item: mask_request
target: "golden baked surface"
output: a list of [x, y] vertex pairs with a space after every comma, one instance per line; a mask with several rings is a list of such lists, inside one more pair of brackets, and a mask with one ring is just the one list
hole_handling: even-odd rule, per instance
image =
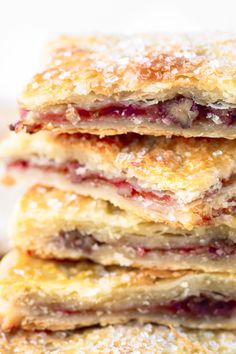
[[213, 103], [219, 101], [236, 104], [235, 92], [236, 88], [236, 35], [225, 34], [199, 35], [178, 35], [152, 34], [154, 35], [120, 36], [98, 36], [64, 37], [54, 41], [49, 48], [49, 65], [43, 72], [37, 74], [27, 86], [20, 99], [21, 106], [31, 109], [40, 109], [57, 104], [72, 103], [90, 103], [107, 99], [115, 101], [139, 100], [144, 101], [149, 99], [164, 100], [174, 97], [178, 94], [194, 97], [203, 104]]
[[140, 325], [136, 323], [126, 325], [109, 326], [104, 328], [96, 328], [82, 331], [49, 333], [50, 332], [27, 332], [19, 331], [11, 335], [7, 335], [1, 332], [0, 341], [0, 349], [2, 354], [14, 354], [18, 353], [37, 354], [47, 354], [51, 353], [60, 354], [92, 354], [90, 353], [99, 354], [103, 353], [110, 354], [128, 354], [135, 353], [150, 354], [150, 347], [153, 354], [178, 354], [182, 353], [191, 354], [215, 353], [220, 354], [233, 354], [236, 350], [236, 336], [235, 332], [223, 331], [203, 331], [185, 330], [181, 328], [170, 328], [162, 326], [155, 326], [150, 324], [144, 325]]
[[[87, 302], [91, 300], [86, 298], [90, 291], [93, 292], [95, 278], [98, 286], [103, 283], [105, 277], [108, 288], [112, 290], [128, 286], [150, 285], [164, 278], [173, 279], [180, 277], [189, 272], [178, 272], [160, 271], [144, 270], [142, 271], [130, 268], [114, 267], [106, 268], [102, 266], [85, 262], [61, 262], [40, 260], [14, 250], [4, 257], [1, 266], [0, 282], [3, 292], [7, 292], [7, 288], [3, 289], [6, 284], [16, 288], [20, 285], [19, 290], [27, 289], [29, 286], [33, 292], [35, 287], [44, 290], [47, 294], [56, 289], [58, 298], [65, 296], [65, 301], [67, 295], [72, 294], [73, 290]], [[95, 291], [93, 295], [96, 299], [97, 295]], [[101, 293], [105, 290], [101, 288]], [[15, 296], [14, 291], [11, 296]]]
[[151, 35], [113, 36], [100, 35], [96, 36], [62, 37], [51, 43], [48, 48], [48, 64], [43, 71], [35, 75], [31, 81], [25, 88], [19, 100], [20, 108], [20, 120], [11, 126], [12, 130], [33, 133], [42, 130], [52, 131], [58, 133], [90, 133], [102, 136], [124, 134], [130, 132], [155, 136], [214, 137], [221, 137], [232, 139], [236, 138], [236, 101], [235, 97], [236, 79], [236, 36], [232, 34], [213, 34], [209, 35], [197, 34], [168, 35], [159, 33]]

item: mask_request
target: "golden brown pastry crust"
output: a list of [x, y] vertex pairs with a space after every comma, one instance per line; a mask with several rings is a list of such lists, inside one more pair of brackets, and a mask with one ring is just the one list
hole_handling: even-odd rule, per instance
[[171, 99], [180, 95], [192, 98], [201, 105], [208, 105], [222, 103], [230, 106], [236, 104], [235, 93], [236, 58], [235, 54], [236, 38], [234, 34], [190, 35], [175, 35], [157, 34], [155, 35], [117, 36], [101, 36], [63, 37], [56, 40], [49, 46], [48, 65], [43, 72], [37, 74], [26, 87], [19, 101], [22, 108], [34, 112], [17, 123], [16, 130], [36, 131], [42, 129], [58, 132], [87, 132], [100, 135], [111, 135], [132, 132], [157, 136], [163, 135], [204, 136], [234, 138], [236, 134], [236, 126], [219, 125], [210, 119], [204, 119], [194, 123], [192, 127], [185, 129], [177, 125], [171, 126], [162, 122], [150, 123], [144, 120], [142, 124], [124, 119], [117, 123], [112, 120], [112, 116], [102, 122], [95, 118], [92, 123], [79, 121], [78, 116], [75, 123], [72, 119], [68, 124], [44, 121], [37, 114], [49, 111], [58, 112], [58, 107], [67, 110], [68, 116], [73, 116], [74, 104], [85, 109], [119, 103], [128, 104], [143, 103], [148, 105]]
[[73, 260], [86, 259], [105, 265], [115, 265], [154, 269], [171, 270], [189, 269], [216, 272], [222, 271], [234, 273], [236, 264], [236, 252], [234, 253], [236, 246], [236, 229], [225, 226], [204, 226], [196, 228], [190, 232], [184, 229], [172, 228], [160, 223], [146, 222], [141, 218], [129, 212], [116, 208], [106, 201], [92, 199], [78, 194], [40, 185], [35, 185], [28, 190], [21, 199], [16, 210], [14, 221], [11, 228], [12, 244], [23, 252], [43, 258], [56, 259], [69, 259]]
[[85, 354], [97, 354], [106, 353], [111, 354], [115, 353], [120, 354], [137, 352], [144, 354], [149, 354], [151, 348], [153, 354], [177, 354], [181, 353], [192, 354], [200, 354], [214, 352], [221, 354], [233, 353], [235, 349], [236, 336], [235, 332], [225, 331], [214, 331], [188, 330], [177, 327], [178, 328], [151, 325], [151, 324], [142, 325], [135, 323], [130, 324], [110, 326], [103, 328], [86, 329], [82, 331], [48, 333], [50, 332], [30, 332], [18, 331], [14, 334], [7, 334], [1, 333], [0, 338], [0, 349], [2, 354], [30, 353], [39, 354], [53, 353], [68, 354], [82, 353]]
[[0, 303], [1, 323], [3, 330], [11, 330], [20, 326], [24, 329], [34, 329], [65, 330], [97, 324], [105, 325], [110, 324], [125, 323], [133, 319], [137, 319], [141, 322], [148, 322], [178, 324], [191, 328], [218, 329], [236, 329], [235, 311], [226, 311], [227, 315], [218, 315], [209, 313], [191, 316], [181, 312], [181, 317], [175, 312], [166, 312], [161, 310], [155, 311], [156, 306], [165, 304], [167, 306], [172, 303], [201, 296], [210, 296], [221, 303], [220, 310], [223, 302], [234, 301], [236, 294], [236, 275], [221, 273], [176, 272], [149, 270], [145, 270], [117, 267], [109, 267], [81, 262], [75, 263], [44, 261], [24, 255], [16, 251], [12, 251], [2, 261], [0, 269]]
[[70, 183], [68, 176], [58, 172], [49, 174], [52, 169], [47, 169], [40, 181], [48, 181], [60, 188], [71, 189], [81, 194], [91, 196], [98, 199], [107, 199], [115, 205], [133, 212], [149, 220], [169, 223], [178, 227], [183, 226], [190, 229], [197, 225], [207, 222], [214, 222], [215, 218], [226, 215], [225, 222], [230, 223], [236, 193], [235, 174], [235, 141], [204, 139], [191, 139], [175, 138], [171, 139], [132, 135], [101, 139], [90, 135], [64, 135], [56, 136], [46, 133], [32, 134], [12, 134], [1, 146], [1, 154], [7, 163], [22, 160], [29, 162], [29, 167], [35, 166], [43, 169], [47, 166], [58, 167], [69, 162], [79, 163], [81, 168], [76, 169], [76, 174], [83, 177], [92, 174], [103, 176], [111, 181], [119, 179], [132, 184], [138, 191], [162, 193], [163, 200], [151, 199], [149, 194], [129, 196], [125, 194], [123, 189], [118, 185], [101, 180], [96, 183], [86, 178], [78, 183]]

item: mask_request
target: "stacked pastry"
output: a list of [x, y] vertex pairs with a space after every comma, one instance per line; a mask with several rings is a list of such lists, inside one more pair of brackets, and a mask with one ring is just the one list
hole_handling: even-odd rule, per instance
[[[236, 184], [235, 180], [236, 162], [236, 103], [236, 37], [219, 36], [215, 37], [161, 36], [132, 36], [64, 37], [52, 43], [49, 49], [49, 61], [44, 71], [36, 75], [25, 89], [20, 100], [20, 120], [11, 128], [16, 131], [0, 146], [7, 173], [18, 178], [22, 175], [37, 178], [38, 184], [30, 187], [18, 204], [12, 228], [12, 239], [15, 249], [5, 257], [0, 266], [1, 329], [21, 328], [25, 330], [68, 330], [95, 325], [125, 324], [132, 320], [167, 325], [181, 325], [188, 328], [213, 330], [236, 329], [236, 276], [234, 267], [236, 263]], [[120, 328], [128, 331], [129, 325]], [[163, 331], [157, 326], [154, 331]]]

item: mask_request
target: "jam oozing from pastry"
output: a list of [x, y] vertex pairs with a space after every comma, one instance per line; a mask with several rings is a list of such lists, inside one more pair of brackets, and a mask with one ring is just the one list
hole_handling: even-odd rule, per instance
[[181, 254], [185, 255], [189, 254], [194, 255], [204, 255], [210, 258], [215, 260], [219, 259], [223, 257], [231, 256], [236, 254], [236, 243], [228, 239], [222, 238], [217, 238], [210, 240], [207, 244], [203, 245], [199, 244], [193, 244], [189, 246], [171, 247], [166, 248], [162, 247], [147, 248], [142, 245], [135, 246], [130, 244], [126, 244], [119, 240], [119, 241], [111, 243], [107, 243], [98, 241], [93, 235], [83, 234], [78, 230], [76, 228], [75, 230], [65, 231], [61, 231], [57, 236], [53, 238], [53, 244], [60, 248], [67, 249], [77, 249], [81, 250], [85, 254], [92, 254], [93, 251], [104, 245], [111, 245], [117, 251], [121, 250], [122, 252], [122, 247], [128, 247], [133, 249], [138, 257], [144, 257], [151, 252]]
[[[180, 96], [176, 98], [153, 104], [142, 103], [130, 104], [119, 103], [102, 106], [98, 108], [88, 109], [74, 105], [70, 105], [49, 111], [43, 112], [37, 112], [21, 109], [21, 121], [27, 120], [29, 116], [33, 117], [34, 123], [28, 127], [29, 132], [37, 131], [40, 127], [40, 123], [65, 124], [71, 123], [76, 126], [79, 122], [98, 121], [104, 121], [131, 120], [135, 124], [140, 124], [146, 122], [154, 123], [158, 122], [167, 125], [175, 125], [185, 129], [191, 128], [194, 121], [199, 120], [206, 119], [214, 124], [232, 125], [236, 120], [236, 108], [225, 108], [221, 105], [216, 105], [213, 107], [200, 105], [192, 99]], [[17, 122], [15, 127], [10, 127], [17, 130]]]
[[[227, 298], [222, 295], [218, 293], [208, 294], [199, 294], [199, 296], [189, 296], [182, 300], [174, 301], [169, 302], [171, 303], [153, 305], [153, 304], [141, 306], [137, 308], [130, 308], [124, 309], [124, 312], [134, 312], [146, 314], [152, 314], [159, 313], [171, 315], [184, 316], [188, 318], [196, 319], [200, 319], [203, 317], [214, 317], [218, 318], [231, 317], [236, 309], [236, 300]], [[67, 315], [73, 315], [71, 314], [81, 313], [81, 311], [74, 310], [70, 309], [60, 309], [60, 307], [55, 309], [56, 312], [61, 312]], [[106, 312], [101, 309], [101, 312], [107, 313]]]

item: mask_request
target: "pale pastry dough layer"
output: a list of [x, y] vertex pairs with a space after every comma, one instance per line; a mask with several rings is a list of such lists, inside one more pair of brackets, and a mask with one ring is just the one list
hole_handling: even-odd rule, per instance
[[[114, 264], [134, 267], [167, 270], [191, 269], [217, 272], [221, 271], [234, 272], [236, 261], [236, 253], [229, 253], [235, 248], [236, 240], [236, 229], [226, 225], [212, 226], [203, 226], [195, 228], [191, 231], [179, 228], [174, 228], [160, 223], [148, 222], [132, 213], [120, 209], [105, 201], [82, 196], [75, 193], [41, 185], [37, 185], [30, 188], [20, 200], [16, 209], [11, 231], [12, 244], [23, 251], [43, 258], [62, 259], [88, 259], [104, 265], [110, 265]], [[192, 253], [191, 249], [198, 249], [205, 246], [206, 250], [199, 253]], [[214, 254], [207, 249], [208, 244], [213, 248], [218, 247]], [[228, 253], [221, 249], [225, 244], [230, 247]], [[184, 253], [183, 248], [189, 250]], [[179, 247], [180, 251], [176, 251]]]
[[35, 124], [37, 121], [35, 117], [35, 121], [28, 121], [28, 120], [17, 123], [17, 128], [13, 128], [18, 132], [23, 131], [35, 132], [42, 130], [57, 134], [67, 133], [69, 134], [84, 133], [93, 134], [101, 137], [119, 135], [119, 134], [136, 133], [142, 135], [156, 136], [157, 137], [164, 136], [169, 137], [176, 136], [188, 138], [195, 137], [222, 138], [231, 140], [236, 138], [236, 125], [223, 125], [225, 124], [216, 125], [209, 121], [205, 122], [206, 121], [197, 122], [190, 128], [184, 129], [176, 125], [166, 125], [160, 122], [153, 123], [149, 122], [138, 124], [131, 121], [127, 121], [123, 124], [122, 121], [115, 121], [112, 118], [109, 120], [94, 122], [85, 121], [79, 122], [75, 125], [68, 123], [64, 123], [59, 125], [54, 122], [47, 123], [45, 122], [40, 125]]

